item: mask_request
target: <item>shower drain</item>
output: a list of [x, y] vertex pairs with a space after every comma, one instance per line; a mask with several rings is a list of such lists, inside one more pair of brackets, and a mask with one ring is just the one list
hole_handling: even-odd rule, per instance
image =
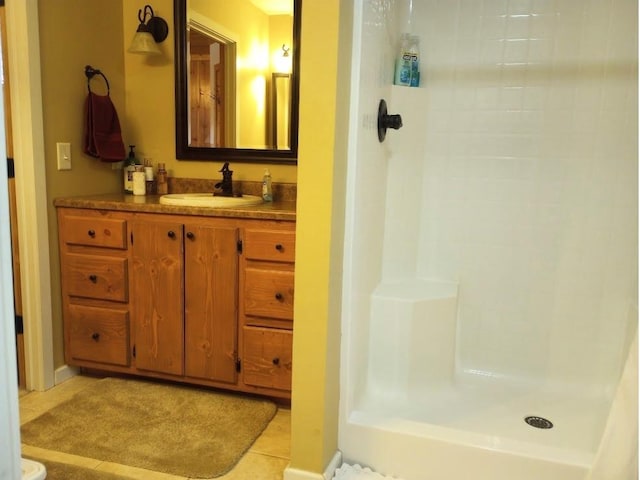
[[536, 416], [528, 416], [523, 420], [529, 425], [536, 428], [543, 429], [549, 429], [553, 427], [553, 423], [545, 418]]

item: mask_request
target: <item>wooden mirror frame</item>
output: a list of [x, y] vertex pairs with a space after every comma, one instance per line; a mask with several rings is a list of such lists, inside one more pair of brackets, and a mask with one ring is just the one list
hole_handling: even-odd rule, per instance
[[299, 82], [300, 48], [301, 0], [292, 0], [294, 5], [293, 30], [293, 53], [291, 79], [291, 129], [290, 150], [234, 148], [194, 147], [189, 145], [188, 131], [189, 107], [188, 103], [187, 58], [187, 23], [186, 0], [174, 0], [175, 63], [175, 92], [176, 152], [176, 158], [180, 160], [223, 161], [278, 164], [297, 164], [299, 108]]

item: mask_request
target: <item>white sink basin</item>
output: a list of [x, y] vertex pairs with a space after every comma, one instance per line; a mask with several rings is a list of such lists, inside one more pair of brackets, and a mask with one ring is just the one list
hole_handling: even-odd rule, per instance
[[251, 195], [243, 195], [239, 197], [235, 197], [215, 196], [210, 193], [185, 193], [183, 194], [170, 194], [162, 195], [159, 200], [160, 204], [169, 205], [217, 208], [224, 208], [262, 204], [264, 200], [260, 197]]

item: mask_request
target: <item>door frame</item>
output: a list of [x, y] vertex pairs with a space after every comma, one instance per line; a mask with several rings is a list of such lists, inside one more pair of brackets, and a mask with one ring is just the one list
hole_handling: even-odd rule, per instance
[[26, 386], [28, 390], [44, 391], [54, 385], [51, 285], [49, 254], [48, 205], [46, 181], [40, 59], [38, 8], [37, 0], [6, 0], [9, 70], [15, 80], [11, 82], [11, 104], [16, 183], [17, 213], [19, 228], [19, 236], [26, 367]]

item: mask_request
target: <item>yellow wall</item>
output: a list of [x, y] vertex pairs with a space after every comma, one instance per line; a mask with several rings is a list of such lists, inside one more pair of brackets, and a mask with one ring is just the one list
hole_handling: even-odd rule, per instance
[[320, 473], [326, 468], [337, 448], [337, 432], [339, 388], [340, 314], [345, 179], [346, 167], [346, 125], [348, 114], [350, 32], [348, 2], [337, 0], [304, 0], [303, 7], [301, 64], [300, 119], [296, 253], [294, 354], [292, 419], [291, 468]]
[[[57, 238], [57, 221], [52, 203], [54, 198], [61, 196], [111, 192], [120, 190], [122, 184], [120, 170], [113, 171], [110, 165], [82, 153], [83, 135], [84, 102], [87, 95], [87, 81], [83, 68], [88, 64], [103, 71], [109, 80], [112, 100], [119, 114], [123, 130], [127, 132], [124, 93], [124, 73], [122, 31], [122, 4], [111, 0], [56, 0], [39, 0], [40, 43], [47, 197], [49, 201], [49, 232], [52, 294], [54, 366], [64, 365], [59, 261]], [[71, 142], [72, 171], [57, 171], [56, 142]], [[106, 93], [105, 85], [101, 78], [95, 77], [91, 84], [94, 91], [101, 94]]]

